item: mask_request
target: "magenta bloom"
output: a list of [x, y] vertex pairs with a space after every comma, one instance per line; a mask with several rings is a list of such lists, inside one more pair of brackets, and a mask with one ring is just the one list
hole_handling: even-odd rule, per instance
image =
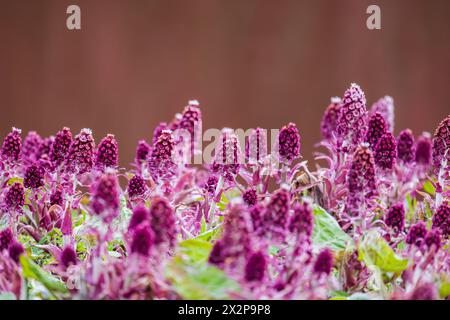
[[330, 140], [336, 133], [339, 117], [340, 116], [341, 100], [339, 97], [333, 97], [330, 104], [325, 111], [321, 123], [321, 132], [324, 139]]
[[154, 241], [155, 245], [160, 245], [165, 244], [169, 248], [173, 248], [175, 244], [177, 232], [176, 225], [176, 219], [175, 214], [173, 209], [165, 199], [161, 198], [156, 198], [158, 199], [153, 199], [152, 204], [150, 210], [150, 216], [151, 226], [154, 236]]
[[270, 201], [265, 210], [263, 220], [264, 218], [264, 227], [270, 229], [274, 228], [279, 230], [273, 230], [277, 232], [283, 231], [286, 227], [288, 221], [290, 206], [290, 195], [288, 191], [284, 189], [279, 189], [272, 194]]
[[249, 164], [253, 164], [260, 163], [264, 159], [267, 154], [267, 132], [265, 129], [257, 128], [256, 129], [252, 129], [246, 141], [245, 150], [246, 155], [246, 160]]
[[208, 261], [211, 264], [221, 267], [225, 261], [226, 258], [223, 246], [221, 240], [217, 240], [214, 244], [209, 256]]
[[433, 150], [432, 154], [433, 158], [433, 163], [436, 168], [441, 168], [443, 161], [447, 161], [447, 166], [450, 166], [450, 114], [445, 119], [441, 121], [435, 131], [433, 139]]
[[22, 184], [16, 182], [10, 186], [6, 194], [5, 199], [5, 203], [7, 210], [14, 211], [21, 211], [21, 209], [24, 204], [25, 198], [24, 193], [24, 189]]
[[21, 130], [16, 128], [12, 128], [12, 130], [5, 138], [3, 142], [2, 147], [1, 153], [3, 158], [10, 162], [17, 162], [19, 159], [21, 154], [22, 144], [22, 140], [20, 134], [21, 134]]
[[337, 132], [341, 140], [344, 144], [344, 149], [350, 152], [358, 145], [363, 142], [367, 128], [368, 114], [366, 107], [366, 101], [365, 94], [357, 84], [353, 83], [350, 88], [345, 91], [342, 101], [340, 114], [337, 126]]
[[60, 257], [60, 261], [62, 265], [66, 268], [70, 266], [71, 265], [76, 265], [78, 262], [77, 254], [73, 248], [69, 246], [66, 246], [62, 251]]
[[304, 201], [300, 204], [296, 203], [293, 210], [294, 212], [290, 219], [289, 226], [289, 231], [298, 235], [305, 234], [308, 238], [312, 235], [314, 221], [313, 220], [313, 214], [312, 209], [310, 205], [307, 201]]
[[386, 97], [381, 98], [376, 102], [372, 105], [371, 112], [371, 113], [375, 113], [377, 112], [381, 114], [385, 120], [387, 125], [387, 130], [391, 132], [395, 131], [394, 130], [394, 103], [393, 98], [389, 96], [384, 96]]
[[318, 275], [319, 275], [323, 274], [328, 275], [331, 273], [334, 262], [334, 259], [332, 251], [327, 248], [323, 250], [322, 250], [317, 257], [313, 267], [313, 271]]
[[67, 169], [71, 172], [77, 172], [81, 174], [91, 171], [94, 164], [95, 142], [91, 130], [86, 128], [81, 130], [79, 134], [75, 138], [69, 150], [69, 153], [66, 161], [67, 165]]
[[119, 187], [117, 177], [114, 173], [108, 172], [109, 173], [102, 174], [93, 185], [92, 190], [92, 198], [91, 205], [93, 213], [102, 217], [104, 221], [108, 223], [112, 221], [113, 219], [119, 215], [120, 200], [119, 197]]
[[201, 132], [202, 116], [198, 101], [194, 100], [193, 101], [189, 101], [189, 103], [184, 109], [180, 120], [177, 124], [177, 129], [187, 130], [190, 134], [191, 138], [191, 152], [193, 155], [194, 149], [195, 151], [195, 146], [198, 141], [194, 140], [201, 138]]
[[415, 140], [411, 130], [410, 129], [406, 129], [402, 131], [401, 131], [397, 139], [397, 150], [398, 158], [404, 162], [405, 163], [410, 163], [414, 160], [415, 156]]
[[379, 140], [374, 150], [374, 154], [375, 164], [380, 168], [384, 170], [389, 170], [393, 169], [396, 161], [397, 155], [397, 149], [396, 140], [394, 136], [390, 132], [386, 132]]
[[404, 224], [405, 212], [403, 204], [399, 203], [392, 206], [389, 209], [385, 219], [386, 225], [387, 225], [396, 231], [403, 231], [404, 227]]
[[20, 256], [23, 254], [25, 250], [24, 249], [22, 245], [18, 242], [14, 240], [13, 240], [9, 246], [8, 250], [9, 256], [11, 259], [17, 263], [19, 263]]
[[41, 188], [44, 184], [44, 171], [42, 167], [37, 165], [31, 165], [26, 169], [24, 179], [24, 184], [25, 188], [36, 189]]
[[129, 181], [127, 190], [130, 198], [135, 198], [143, 195], [147, 190], [148, 189], [144, 179], [140, 176], [136, 175]]
[[9, 228], [3, 229], [5, 230], [0, 231], [0, 255], [1, 253], [1, 252], [8, 249], [13, 240], [13, 234], [11, 229]]
[[210, 196], [214, 196], [215, 194], [216, 187], [218, 182], [218, 180], [217, 176], [213, 175], [210, 175], [205, 183], [203, 188]]
[[51, 193], [50, 198], [50, 204], [51, 206], [56, 205], [63, 206], [64, 197], [62, 188], [57, 188]]
[[132, 237], [131, 248], [131, 252], [146, 257], [150, 256], [151, 251], [153, 244], [154, 235], [148, 223], [143, 223], [138, 226], [133, 233]]
[[441, 247], [441, 233], [439, 229], [431, 229], [427, 234], [424, 240], [426, 246], [430, 249], [434, 247], [436, 251], [437, 250]]
[[157, 143], [158, 139], [161, 134], [163, 130], [168, 130], [169, 128], [167, 123], [165, 122], [160, 122], [156, 128], [154, 129], [153, 134], [152, 143], [155, 144]]
[[255, 189], [254, 188], [250, 188], [246, 190], [243, 192], [242, 197], [245, 203], [250, 207], [254, 206], [257, 202], [257, 194]]
[[295, 124], [292, 122], [282, 128], [281, 128], [278, 139], [279, 147], [279, 154], [282, 161], [290, 162], [290, 161], [294, 160], [300, 156], [300, 140], [301, 140], [299, 132]]
[[140, 140], [138, 143], [136, 150], [135, 162], [139, 164], [148, 160], [149, 155], [151, 151], [151, 147], [149, 146], [145, 140]]
[[237, 135], [232, 131], [234, 130], [228, 128], [224, 128], [219, 142], [215, 151], [215, 158], [212, 167], [213, 172], [223, 175], [226, 178], [231, 181], [238, 173], [240, 169], [241, 158], [241, 151]]
[[411, 226], [407, 235], [406, 239], [406, 243], [409, 244], [419, 247], [421, 246], [427, 233], [426, 224], [422, 221], [420, 221], [414, 225]]
[[432, 148], [431, 139], [427, 136], [429, 135], [421, 135], [418, 139], [416, 144], [416, 148], [415, 159], [416, 163], [421, 165], [424, 166], [428, 166], [431, 164], [432, 158]]
[[134, 230], [141, 224], [145, 222], [149, 222], [150, 220], [150, 215], [148, 210], [145, 206], [141, 205], [137, 205], [133, 210], [133, 213], [130, 220], [128, 228], [130, 230]]
[[259, 251], [258, 252], [252, 253], [249, 257], [246, 264], [245, 269], [245, 280], [248, 282], [259, 282], [263, 281], [267, 267], [267, 263], [265, 255]]
[[368, 129], [366, 135], [366, 140], [364, 141], [368, 142], [373, 151], [375, 147], [380, 139], [387, 131], [385, 120], [381, 114], [377, 112], [370, 116], [368, 124]]
[[157, 143], [153, 146], [151, 155], [149, 161], [149, 168], [155, 181], [159, 177], [171, 177], [174, 173], [174, 169], [175, 165], [174, 160], [174, 141], [172, 131], [168, 130], [163, 130], [158, 139]]
[[432, 227], [440, 230], [443, 236], [445, 237], [449, 237], [450, 235], [450, 206], [446, 204], [441, 204], [437, 209], [432, 219]]
[[102, 139], [98, 146], [96, 157], [96, 166], [99, 168], [113, 167], [113, 168], [118, 166], [118, 143], [113, 134], [109, 134], [104, 138]]
[[42, 146], [44, 141], [43, 140], [39, 134], [38, 134], [34, 131], [30, 131], [25, 138], [23, 142], [22, 151], [22, 160], [25, 162], [23, 163], [32, 164], [40, 159]]
[[49, 156], [50, 160], [55, 168], [62, 164], [68, 155], [72, 142], [72, 134], [69, 128], [65, 127], [56, 134], [53, 144], [51, 146]]
[[376, 193], [376, 186], [374, 161], [372, 153], [367, 146], [361, 145], [356, 150], [354, 154], [351, 166], [347, 174], [346, 181], [347, 182], [348, 194], [347, 200], [349, 205], [355, 209], [362, 203], [367, 200], [370, 200]]

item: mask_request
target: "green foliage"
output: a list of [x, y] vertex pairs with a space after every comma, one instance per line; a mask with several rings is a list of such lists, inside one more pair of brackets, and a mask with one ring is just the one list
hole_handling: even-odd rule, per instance
[[408, 260], [402, 258], [397, 255], [381, 235], [376, 231], [371, 231], [363, 237], [359, 247], [359, 259], [364, 262], [367, 266], [374, 266], [384, 272], [391, 272], [398, 273], [404, 270], [408, 267]]
[[315, 204], [313, 211], [314, 215], [314, 222], [313, 235], [312, 237], [314, 245], [319, 248], [329, 247], [331, 249], [337, 251], [344, 250], [354, 246], [353, 239], [341, 229], [339, 225], [335, 219], [321, 207]]
[[198, 239], [189, 239], [180, 243], [180, 247], [178, 253], [172, 260], [167, 267], [167, 277], [172, 283], [176, 292], [184, 299], [230, 299], [230, 292], [239, 291], [239, 287], [237, 283], [227, 277], [223, 271], [207, 263], [207, 260], [212, 247], [211, 243]]
[[20, 256], [20, 261], [22, 268], [23, 272], [23, 276], [27, 279], [31, 279], [35, 280], [44, 286], [49, 292], [49, 293], [58, 298], [59, 294], [64, 294], [68, 292], [67, 288], [62, 282], [45, 271], [35, 263], [31, 259], [25, 255]]

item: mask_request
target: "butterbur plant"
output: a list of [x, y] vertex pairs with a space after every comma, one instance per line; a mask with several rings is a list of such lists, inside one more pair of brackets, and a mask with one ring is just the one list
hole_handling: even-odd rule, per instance
[[[3, 138], [0, 163], [0, 297], [23, 299], [334, 299], [448, 299], [450, 294], [450, 252], [449, 115], [436, 125], [432, 134], [425, 132], [418, 136], [405, 127], [394, 133], [394, 106], [392, 97], [386, 96], [375, 102], [368, 111], [364, 92], [358, 84], [351, 84], [341, 97], [334, 97], [325, 109], [320, 126], [322, 137], [314, 164], [302, 159], [301, 146], [310, 136], [293, 119], [279, 130], [254, 127], [240, 135], [240, 131], [229, 128], [218, 130], [207, 158], [202, 143], [202, 113], [198, 101], [192, 100], [170, 121], [160, 123], [153, 131], [153, 135], [137, 141], [133, 163], [126, 169], [119, 162], [119, 140], [111, 133], [96, 142], [91, 129], [83, 129], [74, 137], [66, 126], [52, 136], [43, 138], [35, 131], [24, 133], [15, 128]], [[204, 163], [191, 163], [201, 155]]]

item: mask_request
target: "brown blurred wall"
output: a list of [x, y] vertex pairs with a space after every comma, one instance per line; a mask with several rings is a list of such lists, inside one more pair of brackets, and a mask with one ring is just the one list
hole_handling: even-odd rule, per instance
[[[198, 99], [203, 109], [204, 128], [227, 126], [237, 128], [263, 127], [277, 128], [290, 121], [297, 122], [303, 138], [302, 153], [310, 160], [314, 143], [320, 139], [319, 123], [330, 96], [341, 96], [351, 82], [358, 82], [365, 91], [369, 104], [385, 94], [393, 95], [396, 105], [396, 132], [408, 126], [417, 133], [434, 130], [437, 123], [449, 113], [450, 55], [450, 0], [401, 0], [379, 1], [347, 0], [221, 0], [161, 0], [157, 1], [131, 0], [0, 0], [0, 139], [4, 137], [13, 125], [26, 131], [34, 129], [44, 136], [53, 134], [63, 126], [69, 126], [75, 134], [83, 127], [91, 127], [98, 142], [107, 132], [115, 133], [120, 143], [122, 165], [127, 165], [133, 157], [137, 140], [143, 138], [150, 140], [154, 126], [161, 120], [169, 121], [192, 98]], [[82, 31], [69, 31], [66, 27], [66, 7], [77, 3], [81, 8]], [[369, 4], [378, 4], [381, 8], [382, 30], [371, 31], [366, 28], [366, 9]]]

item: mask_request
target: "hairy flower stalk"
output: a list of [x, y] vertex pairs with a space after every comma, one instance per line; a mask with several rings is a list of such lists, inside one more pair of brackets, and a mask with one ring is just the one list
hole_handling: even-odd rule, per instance
[[21, 212], [22, 208], [24, 204], [25, 198], [23, 185], [21, 183], [15, 182], [8, 189], [5, 195], [4, 203], [7, 211], [14, 211]]
[[19, 161], [22, 147], [21, 130], [16, 128], [12, 128], [12, 130], [5, 138], [3, 142], [2, 147], [1, 153], [3, 159], [10, 163], [14, 163]]
[[336, 132], [339, 118], [340, 114], [341, 103], [341, 99], [338, 97], [333, 97], [330, 104], [326, 109], [323, 116], [321, 124], [321, 133], [323, 138], [327, 140], [331, 140], [332, 138], [336, 136]]
[[149, 146], [145, 140], [140, 140], [138, 143], [136, 150], [136, 154], [135, 159], [136, 162], [139, 166], [142, 162], [146, 162], [151, 152], [151, 147]]
[[81, 130], [79, 134], [75, 137], [73, 142], [70, 147], [68, 155], [66, 159], [66, 164], [68, 172], [74, 172], [80, 174], [86, 173], [90, 171], [94, 165], [95, 146], [95, 142], [91, 130], [86, 128]]
[[138, 175], [134, 175], [129, 181], [127, 189], [130, 199], [134, 199], [144, 195], [148, 188], [146, 184], [144, 179], [140, 176]]
[[166, 249], [172, 249], [175, 245], [176, 237], [177, 233], [175, 213], [169, 203], [163, 198], [158, 198], [153, 200], [150, 210], [150, 215], [151, 227], [153, 231], [154, 237], [154, 244], [157, 246], [162, 247]]
[[119, 195], [119, 187], [117, 177], [115, 173], [111, 172], [106, 172], [99, 177], [92, 185], [92, 196], [91, 205], [92, 211], [95, 215], [100, 216], [105, 223], [109, 223], [115, 218], [119, 215], [119, 208], [120, 204]]
[[109, 134], [104, 138], [102, 139], [98, 146], [96, 154], [96, 159], [95, 163], [97, 168], [103, 169], [109, 167], [114, 168], [118, 166], [118, 144], [116, 139], [114, 135]]
[[286, 227], [288, 222], [290, 206], [290, 195], [288, 191], [282, 188], [278, 190], [271, 196], [270, 201], [266, 207], [263, 214], [263, 221], [265, 232], [269, 237], [276, 239], [284, 239], [285, 235]]
[[433, 216], [432, 221], [432, 227], [440, 230], [443, 236], [448, 237], [446, 238], [450, 237], [450, 206], [446, 204], [441, 204], [436, 210]]
[[160, 135], [155, 145], [153, 146], [150, 157], [148, 161], [149, 165], [149, 170], [152, 176], [155, 181], [159, 181], [159, 179], [168, 179], [175, 174], [174, 149], [174, 141], [172, 131], [168, 130], [163, 130]]
[[352, 83], [349, 89], [346, 90], [342, 99], [340, 113], [337, 126], [337, 133], [339, 137], [339, 145], [341, 146], [341, 150], [347, 153], [351, 153], [364, 139], [367, 129], [368, 114], [366, 106], [366, 101], [365, 94], [357, 84]]
[[37, 189], [43, 186], [44, 184], [44, 171], [42, 167], [37, 165], [31, 165], [31, 166], [27, 168], [25, 173], [24, 180], [24, 187], [27, 188], [33, 189]]
[[411, 226], [407, 235], [406, 239], [406, 243], [412, 245], [419, 247], [423, 244], [427, 231], [425, 223], [423, 221], [419, 221], [419, 222]]
[[24, 163], [29, 165], [34, 163], [38, 161], [40, 159], [42, 146], [44, 141], [43, 140], [41, 136], [34, 131], [30, 131], [27, 135], [23, 141], [22, 152], [22, 159]]
[[404, 227], [405, 212], [403, 204], [399, 203], [401, 204], [396, 204], [390, 207], [386, 215], [385, 219], [385, 223], [396, 232], [400, 232], [403, 231]]
[[[153, 134], [152, 140], [152, 144], [156, 144], [158, 140], [158, 139], [161, 134], [163, 130], [168, 130], [169, 128], [168, 124], [165, 122], [160, 122], [156, 128], [154, 129]], [[146, 155], [142, 158], [145, 159], [146, 159]], [[142, 142], [144, 141], [142, 140], [141, 140]]]
[[436, 203], [439, 206], [442, 202], [442, 193], [441, 191], [450, 185], [450, 118], [449, 114], [444, 120], [442, 120], [436, 129], [433, 138], [433, 142], [432, 153], [433, 163], [436, 169], [437, 173]]
[[251, 129], [247, 139], [246, 140], [245, 149], [245, 153], [246, 163], [253, 165], [261, 164], [267, 155], [267, 130], [259, 128]]
[[[199, 102], [196, 100], [191, 100], [188, 104], [184, 109], [181, 117], [179, 121], [176, 126], [176, 130], [187, 131], [189, 135], [189, 141], [183, 141], [183, 143], [188, 143], [187, 147], [189, 151], [187, 158], [191, 159], [190, 158], [200, 151], [199, 148], [200, 140], [202, 136], [202, 116], [201, 111], [199, 107]], [[185, 138], [183, 135], [179, 138], [183, 139]]]
[[422, 134], [417, 140], [416, 146], [415, 161], [417, 164], [427, 169], [430, 165], [432, 160], [432, 148], [431, 141], [430, 137], [426, 134]]
[[309, 239], [312, 234], [313, 228], [313, 214], [311, 206], [309, 202], [305, 200], [300, 204], [295, 204], [293, 210], [293, 214], [290, 219], [289, 223], [288, 228], [290, 232], [296, 235], [298, 242], [298, 238]]
[[393, 98], [389, 96], [384, 96], [386, 97], [381, 98], [371, 106], [371, 113], [374, 114], [374, 113], [378, 113], [383, 116], [386, 122], [388, 131], [393, 132], [394, 130], [394, 103]]
[[299, 132], [295, 124], [294, 123], [290, 123], [282, 128], [281, 128], [278, 139], [279, 150], [279, 154], [281, 161], [285, 163], [289, 163], [296, 159], [300, 156], [300, 140], [301, 140]]

